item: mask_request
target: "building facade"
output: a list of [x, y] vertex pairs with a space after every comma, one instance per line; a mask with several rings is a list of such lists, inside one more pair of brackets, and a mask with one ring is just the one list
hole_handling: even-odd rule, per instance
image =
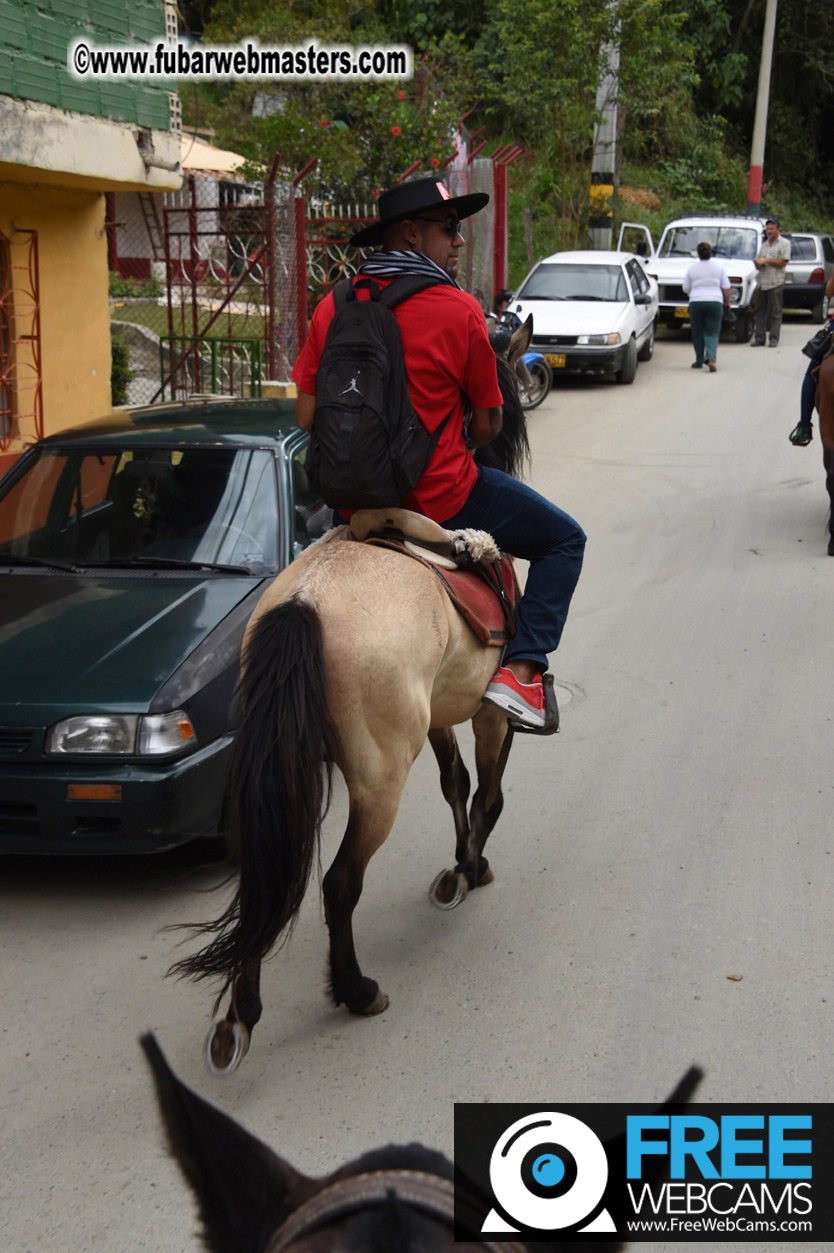
[[0, 473], [38, 437], [103, 415], [110, 409], [111, 346], [108, 295], [108, 193], [129, 191], [152, 195], [179, 188], [182, 182], [179, 102], [171, 82], [105, 82], [73, 79], [67, 71], [67, 51], [74, 39], [85, 38], [94, 46], [142, 46], [176, 36], [175, 7], [163, 0], [0, 0]]

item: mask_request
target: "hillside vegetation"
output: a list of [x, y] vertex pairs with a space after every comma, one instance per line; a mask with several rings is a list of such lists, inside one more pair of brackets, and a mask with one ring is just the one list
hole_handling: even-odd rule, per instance
[[[597, 80], [607, 44], [616, 39], [620, 48], [617, 218], [645, 221], [656, 234], [665, 221], [682, 211], [744, 210], [766, 0], [494, 0], [486, 7], [463, 0], [375, 0], [188, 0], [181, 6], [185, 25], [209, 42], [232, 42], [253, 34], [264, 43], [410, 44], [415, 51], [415, 78], [406, 82], [181, 85], [187, 124], [214, 127], [218, 142], [244, 153], [256, 173], [268, 169], [277, 151], [286, 172], [295, 173], [314, 157], [319, 165], [304, 186], [341, 201], [367, 200], [418, 161], [425, 170], [441, 169], [455, 147], [450, 137], [462, 118], [488, 153], [504, 142], [525, 148], [511, 172], [510, 282], [517, 282], [528, 266], [523, 210], [528, 209], [534, 256], [586, 243]], [[830, 229], [834, 224], [834, 7], [826, 0], [779, 0], [764, 175], [763, 206], [782, 218], [785, 229]]]

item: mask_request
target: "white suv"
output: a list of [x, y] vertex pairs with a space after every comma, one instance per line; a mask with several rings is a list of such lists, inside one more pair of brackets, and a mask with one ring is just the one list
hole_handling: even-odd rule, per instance
[[657, 280], [659, 291], [659, 321], [669, 328], [681, 327], [688, 319], [688, 299], [683, 291], [682, 282], [688, 267], [698, 259], [697, 246], [703, 240], [711, 245], [713, 256], [723, 263], [731, 284], [730, 301], [737, 318], [733, 329], [736, 342], [745, 343], [751, 338], [753, 327], [752, 301], [756, 286], [757, 271], [754, 262], [763, 238], [764, 220], [758, 217], [694, 215], [674, 220], [666, 224], [657, 250], [649, 229], [643, 224], [624, 222], [620, 229], [619, 249], [628, 248], [641, 256], [649, 274]]

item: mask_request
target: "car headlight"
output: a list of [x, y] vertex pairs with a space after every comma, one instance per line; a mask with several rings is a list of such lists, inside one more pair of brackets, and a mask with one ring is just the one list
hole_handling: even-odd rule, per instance
[[738, 304], [741, 299], [741, 288], [733, 285], [730, 289], [730, 304]]
[[621, 342], [621, 335], [615, 331], [607, 335], [580, 335], [577, 340], [577, 345], [588, 346], [602, 346], [615, 345]]
[[183, 710], [178, 710], [159, 715], [78, 715], [63, 720], [53, 725], [47, 735], [46, 752], [52, 754], [140, 755], [144, 756], [165, 755], [183, 751], [195, 745], [197, 741], [192, 724]]

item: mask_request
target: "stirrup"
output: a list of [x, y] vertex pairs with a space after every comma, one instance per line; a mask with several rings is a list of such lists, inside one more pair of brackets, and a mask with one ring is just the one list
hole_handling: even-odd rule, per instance
[[508, 725], [513, 731], [542, 736], [556, 734], [560, 728], [560, 718], [554, 684], [554, 675], [548, 671], [542, 677], [545, 705], [545, 722], [543, 727], [532, 727], [508, 718]]

